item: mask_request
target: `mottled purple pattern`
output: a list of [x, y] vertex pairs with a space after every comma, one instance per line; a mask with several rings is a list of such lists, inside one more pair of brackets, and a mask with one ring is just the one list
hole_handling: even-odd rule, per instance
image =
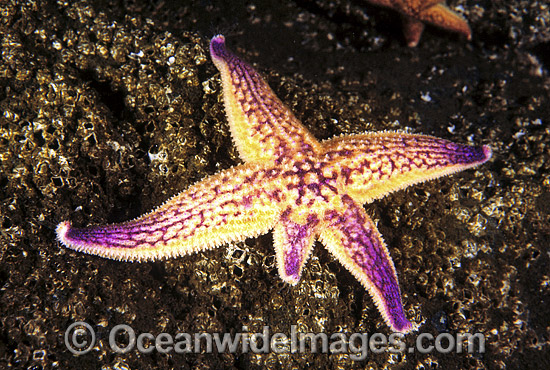
[[306, 253], [313, 240], [313, 234], [315, 227], [319, 222], [318, 218], [314, 215], [309, 216], [306, 224], [300, 225], [288, 219], [287, 216], [289, 212], [287, 210], [281, 217], [280, 222], [284, 225], [285, 239], [286, 243], [284, 246], [284, 269], [286, 274], [296, 280], [300, 279], [300, 271], [307, 257]]
[[473, 163], [482, 162], [488, 159], [491, 153], [489, 148], [485, 146], [472, 146], [466, 145], [450, 142], [446, 142], [446, 147], [449, 151], [449, 157], [451, 163], [462, 164], [466, 164]]
[[[257, 71], [248, 64], [230, 52], [225, 46], [225, 39], [222, 35], [213, 37], [210, 46], [210, 50], [213, 60], [218, 61], [227, 68], [229, 75], [224, 83], [229, 83], [232, 96], [236, 98], [239, 111], [246, 117], [248, 123], [256, 122], [256, 124], [246, 128], [249, 135], [245, 137], [236, 137], [235, 140], [250, 140], [266, 151], [273, 152], [272, 157], [268, 159], [279, 163], [285, 158], [290, 158], [297, 152], [313, 154], [313, 147], [318, 144], [317, 140], [308, 132], [274, 93]], [[218, 65], [220, 72], [224, 69]], [[230, 92], [224, 89], [224, 94]]]
[[[252, 92], [252, 96], [259, 98], [261, 97], [259, 92], [267, 87], [263, 82], [256, 71], [248, 64], [237, 57], [226, 48], [225, 43], [225, 38], [222, 36], [216, 36], [211, 40], [210, 47], [211, 56], [214, 58], [221, 59], [226, 63], [231, 73], [237, 75], [243, 91], [247, 91]], [[258, 107], [270, 102], [259, 99], [255, 102]]]
[[[99, 245], [122, 248], [133, 248], [140, 244], [131, 238], [134, 234], [139, 233], [139, 229], [137, 226], [133, 227], [118, 225], [112, 225], [110, 226], [92, 226], [88, 228], [70, 228], [68, 231], [66, 236], [68, 240], [82, 244]], [[128, 241], [132, 241], [132, 245], [127, 245]]]
[[405, 157], [410, 160], [415, 159], [424, 161], [428, 159], [434, 160], [441, 166], [456, 164], [467, 164], [484, 162], [490, 158], [491, 154], [490, 148], [486, 146], [473, 146], [456, 143], [446, 140], [423, 135], [407, 134], [396, 134], [387, 136], [371, 135], [367, 135], [350, 138], [347, 145], [337, 150], [329, 150], [326, 154], [328, 158], [332, 160], [342, 158], [355, 157], [360, 153], [377, 153], [376, 158], [384, 158], [388, 160], [396, 159], [400, 157]]
[[[398, 177], [413, 171], [434, 171], [442, 170], [442, 172], [426, 172], [427, 178], [437, 177], [448, 174], [447, 169], [453, 172], [472, 167], [487, 161], [492, 155], [491, 149], [487, 146], [472, 146], [454, 143], [446, 140], [424, 135], [393, 133], [375, 134], [358, 135], [345, 140], [335, 139], [327, 144], [326, 158], [328, 162], [335, 166], [340, 165], [340, 172], [346, 185], [362, 183], [366, 191], [372, 191], [372, 179], [381, 179], [385, 181], [384, 191], [388, 193], [392, 191], [392, 179], [397, 179], [394, 190], [401, 189], [403, 177]], [[412, 177], [412, 183], [422, 180], [421, 172]]]
[[442, 139], [435, 138], [427, 136], [415, 135], [405, 141], [405, 151], [415, 155], [414, 158], [421, 158], [425, 160], [431, 159], [436, 161], [436, 165], [443, 166], [457, 164], [469, 164], [483, 162], [489, 159], [491, 152], [489, 148], [485, 146], [473, 146], [456, 143]]
[[210, 52], [212, 56], [218, 58], [227, 59], [231, 55], [227, 50], [225, 46], [225, 40], [224, 36], [220, 35], [216, 35], [218, 36], [213, 37], [210, 43]]
[[363, 216], [364, 212], [349, 196], [345, 195], [342, 198], [346, 206], [346, 210], [343, 215], [333, 212], [327, 213], [327, 220], [333, 227], [342, 231], [347, 238], [343, 240], [345, 251], [360, 268], [374, 287], [382, 296], [383, 309], [387, 312], [393, 327], [400, 332], [411, 325], [404, 314], [397, 278], [391, 260], [385, 251], [385, 247], [381, 244], [381, 239], [374, 234], [377, 233], [375, 226]]
[[285, 189], [289, 191], [297, 190], [298, 194], [295, 204], [299, 206], [304, 204], [310, 206], [321, 200], [329, 202], [331, 197], [337, 196], [336, 174], [329, 179], [322, 174], [324, 163], [320, 162], [316, 163], [311, 160], [294, 161], [292, 168], [282, 173], [282, 176], [292, 179]]

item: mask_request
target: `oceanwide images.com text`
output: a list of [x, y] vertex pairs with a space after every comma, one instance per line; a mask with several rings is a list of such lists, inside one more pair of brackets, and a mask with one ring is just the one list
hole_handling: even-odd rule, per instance
[[[485, 338], [481, 333], [469, 334], [470, 333], [458, 334], [442, 333], [434, 337], [431, 333], [421, 333], [416, 338], [414, 346], [407, 347], [404, 334], [394, 333], [387, 335], [380, 333], [369, 334], [365, 333], [298, 333], [296, 325], [291, 325], [290, 335], [281, 332], [271, 333], [269, 326], [264, 326], [261, 333], [251, 333], [246, 326], [242, 326], [242, 332], [232, 333], [178, 333], [174, 335], [167, 333], [154, 334], [148, 333], [136, 333], [130, 325], [121, 324], [113, 327], [109, 332], [108, 338], [109, 346], [115, 353], [127, 353], [131, 351], [138, 351], [145, 354], [156, 351], [160, 353], [211, 353], [215, 351], [219, 353], [307, 353], [348, 353], [353, 360], [365, 360], [369, 353], [381, 353], [385, 351], [392, 353], [413, 353], [417, 351], [423, 353], [439, 352], [444, 353], [485, 353]], [[75, 322], [66, 329], [64, 337], [67, 348], [75, 355], [82, 355], [91, 351], [96, 343], [96, 334], [92, 326], [84, 322]]]

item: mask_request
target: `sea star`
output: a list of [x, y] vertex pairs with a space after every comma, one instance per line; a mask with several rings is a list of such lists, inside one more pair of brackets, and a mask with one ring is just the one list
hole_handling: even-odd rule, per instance
[[413, 47], [417, 46], [424, 28], [424, 23], [428, 23], [447, 30], [463, 34], [469, 40], [471, 40], [471, 30], [466, 20], [458, 14], [454, 12], [445, 5], [443, 0], [365, 0], [373, 4], [387, 7], [397, 11], [402, 15], [403, 29], [403, 33], [409, 47]]
[[408, 332], [412, 325], [404, 315], [396, 271], [385, 244], [375, 225], [361, 205], [413, 184], [476, 166], [492, 157], [488, 146], [476, 147], [459, 144], [428, 136], [393, 132], [372, 133], [337, 137], [323, 142], [317, 141], [280, 100], [255, 70], [226, 49], [224, 36], [218, 35], [213, 38], [210, 45], [211, 58], [221, 74], [224, 102], [232, 136], [244, 163], [200, 181], [150, 213], [128, 222], [110, 225], [75, 228], [67, 221], [59, 224], [56, 231], [58, 240], [68, 248], [112, 259], [138, 261], [180, 256], [266, 233], [272, 229], [278, 269], [281, 279], [293, 285], [298, 282], [315, 240], [319, 239], [338, 260], [368, 289], [387, 324], [395, 331]]

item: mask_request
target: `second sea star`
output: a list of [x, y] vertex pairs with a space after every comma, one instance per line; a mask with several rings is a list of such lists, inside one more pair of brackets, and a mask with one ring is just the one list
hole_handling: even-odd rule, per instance
[[471, 30], [466, 20], [461, 16], [453, 11], [445, 5], [444, 0], [365, 0], [373, 4], [387, 7], [396, 10], [401, 14], [403, 26], [403, 34], [409, 47], [416, 47], [424, 29], [424, 23], [428, 23], [444, 29], [462, 34], [469, 40], [471, 39]]

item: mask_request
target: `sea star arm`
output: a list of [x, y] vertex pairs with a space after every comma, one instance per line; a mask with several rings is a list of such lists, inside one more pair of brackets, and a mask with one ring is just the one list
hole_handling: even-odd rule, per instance
[[373, 222], [361, 206], [356, 203], [348, 196], [344, 195], [342, 198], [343, 210], [334, 209], [326, 211], [324, 221], [321, 227], [320, 240], [327, 248], [361, 283], [369, 291], [385, 321], [395, 332], [408, 332], [413, 327], [407, 319], [403, 309], [396, 271], [386, 246], [381, 236]]
[[468, 40], [471, 40], [471, 30], [466, 20], [460, 15], [452, 10], [442, 2], [433, 6], [427, 7], [420, 12], [419, 13], [418, 18], [422, 21], [429, 23], [446, 30], [463, 34]]
[[408, 47], [416, 47], [418, 44], [425, 27], [424, 23], [416, 18], [409, 16], [405, 15], [401, 15], [402, 22], [403, 28], [403, 34]]
[[311, 252], [315, 239], [315, 228], [319, 221], [317, 217], [313, 214], [309, 216], [304, 224], [301, 224], [292, 220], [291, 211], [287, 209], [281, 216], [273, 231], [274, 245], [276, 253], [277, 264], [280, 277], [285, 281], [293, 285], [297, 283], [300, 279], [302, 270]]
[[258, 188], [252, 188], [248, 185], [254, 181], [262, 181], [264, 173], [253, 167], [239, 166], [216, 175], [196, 184], [168, 201], [152, 212], [132, 221], [111, 225], [74, 228], [70, 222], [61, 222], [57, 228], [57, 238], [65, 246], [78, 251], [113, 259], [130, 261], [152, 260], [183, 255], [218, 246], [232, 241], [243, 240], [247, 237], [254, 237], [267, 232], [272, 228], [278, 216], [278, 211], [268, 193]]
[[288, 108], [283, 104], [264, 80], [252, 67], [229, 51], [225, 46], [225, 39], [221, 34], [211, 39], [210, 50], [212, 59], [221, 74], [224, 102], [232, 136], [241, 157], [245, 162], [266, 161], [271, 161], [314, 152], [318, 149], [319, 143], [298, 120]]
[[369, 2], [376, 5], [392, 8], [402, 13], [412, 14], [416, 14], [423, 9], [430, 7], [443, 2], [444, 0], [387, 0], [366, 0]]
[[333, 139], [325, 142], [325, 152], [329, 162], [339, 163], [341, 172], [340, 186], [358, 203], [363, 204], [382, 197], [391, 192], [399, 190], [411, 185], [440, 177], [480, 165], [490, 159], [492, 154], [491, 149], [487, 146], [470, 146], [451, 142], [446, 140], [424, 135], [408, 134], [393, 132], [381, 132]]

